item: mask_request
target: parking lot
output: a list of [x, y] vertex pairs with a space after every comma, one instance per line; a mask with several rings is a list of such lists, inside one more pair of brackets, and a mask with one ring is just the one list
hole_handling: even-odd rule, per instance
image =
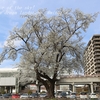
[[[83, 92], [79, 94], [81, 95], [76, 95], [78, 94], [71, 92], [73, 93], [67, 94], [65, 93], [67, 92], [60, 92], [62, 93], [55, 94], [55, 99], [52, 100], [100, 100], [100, 95], [98, 94], [93, 93], [91, 94], [87, 94]], [[10, 99], [8, 100], [12, 99], [10, 100], [14, 99], [18, 99], [16, 100], [20, 99], [35, 100], [46, 100], [47, 98], [47, 97], [46, 93], [42, 93], [38, 94], [37, 93], [33, 93], [29, 95], [28, 93], [23, 93], [21, 94], [3, 94], [1, 95], [0, 93], [0, 100], [5, 100]]]

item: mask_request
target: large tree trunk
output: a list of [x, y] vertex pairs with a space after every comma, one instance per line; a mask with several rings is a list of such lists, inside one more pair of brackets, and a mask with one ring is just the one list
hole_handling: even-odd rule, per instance
[[[37, 71], [39, 70], [36, 70], [37, 78], [38, 81], [42, 83], [45, 87], [47, 91], [47, 97], [50, 98], [54, 98], [55, 96], [54, 97], [54, 92], [55, 86], [56, 78], [54, 78], [52, 79], [45, 74], [42, 74]], [[42, 79], [44, 78], [47, 80]], [[42, 78], [42, 77], [43, 77], [43, 78]]]
[[45, 84], [45, 85], [47, 92], [47, 97], [52, 98], [56, 97], [55, 96], [54, 94], [55, 86], [55, 82], [50, 81], [49, 83], [48, 81], [46, 82], [50, 84]]

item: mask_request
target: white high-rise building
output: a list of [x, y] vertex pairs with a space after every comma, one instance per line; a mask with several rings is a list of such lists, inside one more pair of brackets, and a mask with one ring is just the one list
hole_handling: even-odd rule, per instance
[[96, 34], [98, 35], [94, 35], [88, 43], [86, 50], [85, 48], [84, 57], [84, 62], [85, 66], [84, 71], [85, 75], [100, 75], [100, 34]]

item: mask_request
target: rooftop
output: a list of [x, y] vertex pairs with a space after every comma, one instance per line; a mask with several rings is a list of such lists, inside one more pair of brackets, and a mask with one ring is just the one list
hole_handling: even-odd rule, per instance
[[19, 68], [0, 68], [0, 73], [3, 72], [1, 73], [10, 72], [17, 72], [17, 69]]

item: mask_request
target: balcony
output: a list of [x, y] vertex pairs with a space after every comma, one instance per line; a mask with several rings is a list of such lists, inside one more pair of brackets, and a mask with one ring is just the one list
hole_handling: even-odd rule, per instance
[[100, 76], [100, 71], [98, 71], [97, 70], [96, 75]]
[[95, 56], [94, 61], [99, 60], [100, 60], [100, 56]]
[[100, 44], [100, 41], [96, 42], [93, 42], [94, 46], [96, 43], [97, 45]]
[[96, 52], [95, 51], [94, 56], [98, 56], [99, 55], [100, 57], [100, 52]]
[[93, 47], [95, 48], [99, 47], [100, 49], [100, 43], [98, 44], [94, 44]]
[[96, 68], [97, 67], [100, 67], [100, 63], [95, 63]]
[[95, 70], [96, 70], [100, 69], [100, 65], [98, 68], [96, 65]]
[[100, 66], [100, 61], [96, 62], [95, 61], [95, 66]]
[[97, 73], [100, 73], [100, 69], [94, 71]]
[[100, 36], [94, 36], [93, 39], [95, 41], [100, 40]]
[[94, 48], [94, 51], [100, 51], [100, 48]]
[[96, 63], [100, 62], [100, 60], [95, 60]]

